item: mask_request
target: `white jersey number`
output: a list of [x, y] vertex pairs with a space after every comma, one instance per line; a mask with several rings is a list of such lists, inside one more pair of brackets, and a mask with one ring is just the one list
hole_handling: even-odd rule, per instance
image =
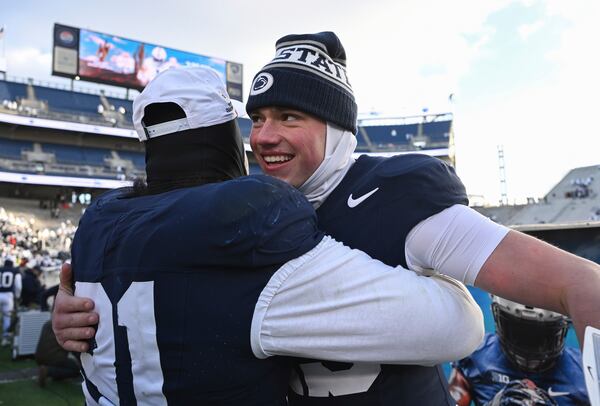
[[[315, 397], [341, 396], [365, 392], [371, 387], [381, 371], [381, 366], [378, 364], [353, 364], [349, 369], [338, 371], [333, 371], [326, 367], [320, 362], [299, 364], [305, 379], [301, 379], [295, 371], [292, 375], [290, 385], [293, 391], [300, 395]], [[309, 392], [304, 394], [302, 380]]]
[[[168, 404], [162, 390], [164, 380], [160, 363], [160, 358], [156, 335], [156, 322], [154, 312], [154, 282], [133, 282], [117, 303], [117, 324], [126, 328], [129, 349], [131, 360], [134, 392], [138, 403], [161, 406]], [[115, 341], [113, 327], [113, 307], [105, 291], [100, 283], [76, 282], [76, 292], [78, 296], [89, 297], [95, 302], [95, 308], [100, 317], [96, 339], [97, 346], [92, 355], [86, 353], [81, 355], [81, 363], [88, 379], [95, 384], [100, 393], [114, 404], [119, 404], [116, 380], [115, 357]]]
[[10, 272], [2, 272], [0, 275], [0, 287], [3, 288], [12, 288], [14, 279], [14, 273]]

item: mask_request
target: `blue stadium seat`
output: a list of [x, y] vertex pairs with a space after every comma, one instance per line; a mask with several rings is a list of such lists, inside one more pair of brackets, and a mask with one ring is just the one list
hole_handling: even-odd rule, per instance
[[84, 164], [84, 158], [82, 148], [75, 146], [64, 145], [54, 144], [48, 144], [46, 143], [42, 145], [42, 150], [45, 152], [54, 153], [57, 163], [72, 164]]
[[14, 140], [0, 138], [0, 157], [10, 159], [21, 160], [21, 151], [26, 150], [33, 150], [33, 142]]
[[371, 126], [363, 126], [373, 145], [378, 147], [408, 145], [411, 137], [417, 135], [418, 131], [418, 124], [408, 124], [406, 125], [393, 125]]
[[45, 143], [41, 145], [43, 151], [52, 153], [55, 155], [57, 163], [83, 165], [104, 166], [104, 157], [110, 157], [110, 150], [98, 148], [84, 148], [77, 146]]
[[[411, 124], [361, 126], [366, 132], [371, 142], [375, 147], [382, 148], [407, 147], [411, 145], [411, 139], [419, 134], [419, 123]], [[452, 120], [441, 121], [422, 123], [422, 135], [427, 137], [429, 143], [423, 148], [438, 148], [442, 144], [448, 144], [450, 131]], [[359, 146], [361, 145], [359, 137]]]
[[248, 139], [250, 135], [252, 127], [252, 122], [250, 119], [246, 118], [238, 118], [237, 120], [242, 136], [246, 139]]
[[21, 98], [26, 97], [26, 85], [24, 84], [4, 81], [0, 79], [0, 103], [4, 100], [16, 101], [17, 98]]
[[250, 164], [249, 167], [249, 174], [251, 175], [262, 174], [262, 172], [258, 164]]
[[98, 95], [85, 94], [81, 93], [62, 90], [38, 86], [34, 86], [36, 96], [38, 99], [47, 101], [50, 109], [58, 110], [78, 114], [76, 113], [98, 114], [97, 108], [100, 103], [100, 99]]
[[369, 148], [367, 143], [360, 129], [360, 127], [356, 133], [357, 143], [356, 151], [361, 152], [368, 152]]
[[84, 159], [87, 164], [91, 165], [100, 166], [104, 166], [104, 159], [111, 156], [110, 150], [105, 149], [91, 148], [82, 148]]
[[143, 152], [123, 151], [118, 151], [118, 153], [119, 157], [123, 159], [132, 161], [134, 165], [134, 167], [138, 169], [143, 170], [145, 169], [145, 155]]
[[450, 120], [446, 121], [441, 121], [426, 123], [423, 126], [423, 134], [429, 136], [431, 143], [441, 143], [448, 142], [450, 131], [451, 123], [453, 123]]

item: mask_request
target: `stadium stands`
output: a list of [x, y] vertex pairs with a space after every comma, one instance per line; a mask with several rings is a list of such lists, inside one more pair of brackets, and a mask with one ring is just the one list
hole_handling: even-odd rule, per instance
[[432, 118], [425, 116], [419, 117], [420, 122], [415, 122], [395, 124], [369, 125], [367, 121], [363, 121], [359, 129], [358, 140], [358, 148], [362, 151], [415, 151], [442, 148], [448, 148], [451, 142], [452, 120], [445, 115], [438, 120], [438, 117], [433, 117], [433, 121], [426, 121]]
[[136, 168], [141, 171], [145, 171], [145, 157], [143, 153], [128, 151], [119, 151], [118, 154], [122, 159], [128, 160], [132, 162], [135, 168]]
[[0, 266], [7, 258], [11, 258], [16, 265], [23, 264], [27, 267], [40, 266], [43, 273], [41, 279], [42, 283], [48, 283], [47, 287], [55, 285], [58, 281], [58, 271], [62, 262], [70, 257], [70, 247], [83, 206], [79, 204], [68, 204], [62, 209], [59, 217], [53, 217], [49, 215], [49, 210], [41, 208], [36, 201], [24, 199], [16, 199], [0, 198]]
[[503, 224], [510, 225], [543, 224], [557, 224], [592, 221], [600, 221], [600, 203], [598, 199], [600, 188], [600, 166], [574, 168], [562, 179], [539, 201], [532, 200], [531, 204], [516, 206], [505, 206], [481, 208], [476, 208], [481, 213]]
[[381, 126], [365, 127], [368, 133], [368, 135], [372, 143], [379, 145], [397, 144], [398, 145], [406, 145], [411, 138], [417, 135], [417, 124], [407, 124], [409, 125], [393, 126]]
[[4, 80], [0, 80], [0, 100], [4, 101], [5, 100], [14, 101], [18, 100], [27, 96], [26, 87], [24, 84], [12, 82]]
[[29, 141], [14, 140], [8, 139], [0, 138], [0, 158], [3, 158], [20, 160], [21, 158], [22, 151], [27, 150], [31, 150], [33, 147], [33, 143]]
[[110, 155], [110, 151], [90, 148], [81, 148], [76, 146], [53, 144], [42, 144], [42, 149], [47, 152], [53, 153], [56, 158], [56, 162], [65, 164], [84, 165], [89, 165], [104, 166], [104, 159]]
[[[0, 79], [0, 99], [6, 111], [8, 103], [22, 104], [23, 100], [37, 101], [44, 104], [48, 108], [34, 109], [30, 108], [25, 110], [19, 105], [19, 113], [46, 118], [128, 128], [132, 128], [132, 101], [113, 97], [105, 97], [103, 93], [91, 94], [42, 86], [31, 83], [19, 83]], [[452, 119], [450, 114], [412, 117], [412, 122], [405, 122], [406, 118], [394, 120], [402, 123], [389, 125], [372, 125], [363, 120], [362, 129], [357, 135], [359, 151], [410, 151], [437, 148], [448, 148]], [[248, 118], [239, 118], [238, 123], [246, 141], [250, 134], [252, 123]]]
[[27, 83], [21, 83], [4, 80], [0, 80], [0, 101], [5, 110], [10, 103], [17, 102], [17, 111], [22, 114], [38, 117], [51, 119], [98, 124], [96, 125], [114, 126], [118, 124], [128, 128], [132, 127], [131, 115], [132, 109], [132, 101], [130, 100], [106, 97], [107, 106], [103, 106], [103, 94], [90, 94], [36, 85], [31, 81]]
[[249, 165], [249, 173], [252, 175], [257, 174], [261, 174], [262, 172], [258, 164], [254, 163]]
[[252, 122], [250, 119], [244, 118], [238, 118], [237, 120], [242, 136], [247, 140], [248, 140], [250, 135], [252, 126]]
[[[84, 187], [81, 178], [124, 181], [144, 176], [145, 158], [132, 125], [132, 100], [116, 97], [101, 90], [88, 91], [74, 90], [54, 85], [36, 83], [32, 80], [10, 79], [0, 80], [0, 169], [4, 182], [16, 182], [16, 174], [33, 175], [26, 183], [44, 182], [39, 176], [55, 175], [48, 182], [54, 185], [61, 182], [57, 177], [63, 176], [79, 179], [69, 186]], [[451, 141], [452, 121], [451, 114], [431, 115], [389, 119], [384, 124], [365, 119], [360, 122], [356, 136], [358, 142], [357, 153], [405, 153], [420, 151], [451, 161], [449, 154]], [[238, 124], [247, 145], [253, 124], [249, 118], [238, 118]], [[250, 173], [261, 173], [249, 151]], [[107, 182], [99, 182], [105, 187], [109, 187]]]

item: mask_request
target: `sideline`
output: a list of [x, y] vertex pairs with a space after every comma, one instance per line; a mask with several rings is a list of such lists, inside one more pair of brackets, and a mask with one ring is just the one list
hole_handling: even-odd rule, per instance
[[33, 379], [36, 379], [38, 374], [38, 368], [24, 368], [26, 369], [15, 370], [0, 372], [0, 384], [12, 383], [18, 381]]

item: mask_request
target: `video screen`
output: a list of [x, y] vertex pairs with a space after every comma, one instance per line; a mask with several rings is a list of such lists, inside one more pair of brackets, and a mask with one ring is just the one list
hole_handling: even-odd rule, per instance
[[226, 84], [226, 60], [204, 56], [151, 44], [144, 43], [115, 36], [82, 29], [80, 29], [79, 40], [79, 65], [78, 74], [81, 79], [105, 83], [132, 88], [141, 89], [155, 77], [158, 73], [171, 67], [189, 66], [209, 66], [216, 70]]

